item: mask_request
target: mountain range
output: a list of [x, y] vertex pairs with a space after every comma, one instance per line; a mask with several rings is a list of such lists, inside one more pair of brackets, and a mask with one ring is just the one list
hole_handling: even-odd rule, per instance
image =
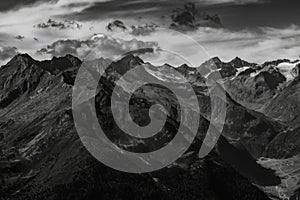
[[[35, 60], [27, 54], [19, 54], [0, 69], [0, 159], [1, 183], [0, 196], [5, 199], [145, 199], [280, 199], [285, 195], [292, 199], [299, 198], [300, 174], [297, 161], [300, 151], [299, 105], [300, 93], [296, 90], [300, 87], [299, 61], [279, 60], [261, 64], [250, 63], [238, 58], [226, 63], [216, 57], [204, 62], [198, 69], [185, 65], [174, 67], [168, 65], [154, 66], [133, 55], [128, 55], [115, 62], [102, 58], [88, 62], [87, 73], [94, 75], [106, 69], [98, 84], [96, 95], [91, 93], [87, 86], [86, 97], [79, 100], [85, 108], [90, 109], [92, 96], [95, 95], [95, 107], [99, 123], [110, 140], [120, 148], [129, 151], [143, 152], [152, 151], [162, 147], [172, 140], [182, 122], [188, 132], [193, 117], [200, 116], [199, 126], [196, 138], [187, 151], [176, 162], [165, 168], [154, 172], [142, 174], [132, 174], [116, 171], [97, 161], [84, 147], [75, 128], [73, 117], [74, 112], [85, 122], [85, 110], [72, 110], [72, 91], [77, 73], [83, 61], [71, 55], [44, 61]], [[141, 74], [147, 83], [147, 78], [170, 83], [180, 90], [185, 90], [182, 80], [174, 74], [174, 69], [187, 79], [196, 93], [201, 113], [194, 111], [189, 97], [179, 96], [185, 103], [184, 107], [180, 107], [176, 98], [164, 87], [144, 86], [135, 91], [130, 100], [131, 118], [123, 115], [124, 105], [120, 100], [117, 108], [124, 123], [131, 119], [139, 125], [145, 125], [149, 123], [148, 113], [151, 106], [158, 103], [168, 111], [166, 123], [159, 134], [148, 140], [143, 140], [124, 135], [114, 120], [111, 109], [111, 96], [117, 81], [121, 80], [119, 96], [129, 96], [129, 87]], [[211, 112], [210, 98], [208, 92], [209, 87], [206, 83], [216, 72], [221, 74], [220, 83], [225, 86], [227, 112], [223, 131], [221, 136], [213, 150], [204, 158], [199, 158], [198, 154], [210, 122]], [[126, 79], [120, 79], [130, 69], [136, 69], [136, 74], [132, 74]], [[184, 111], [186, 117], [181, 123], [178, 111]], [[93, 129], [87, 124], [84, 130]], [[162, 116], [155, 116], [158, 120]]]

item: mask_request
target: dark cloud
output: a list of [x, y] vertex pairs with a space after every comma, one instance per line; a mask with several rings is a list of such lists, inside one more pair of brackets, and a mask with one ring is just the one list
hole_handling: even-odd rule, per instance
[[116, 29], [127, 30], [127, 28], [124, 23], [125, 22], [123, 22], [119, 20], [114, 20], [114, 21], [109, 23], [106, 28], [107, 28], [108, 31], [114, 31]]
[[18, 54], [17, 48], [15, 47], [7, 47], [3, 46], [2, 48], [0, 45], [0, 60], [3, 61], [11, 58]]
[[44, 2], [51, 3], [55, 3], [59, 0], [7, 0], [4, 0], [0, 1], [0, 12], [7, 11], [15, 9], [17, 9], [21, 8], [25, 6], [30, 6], [37, 3], [46, 3]]
[[148, 23], [140, 25], [133, 25], [129, 27], [122, 21], [120, 20], [115, 20], [111, 22], [110, 22], [106, 27], [108, 31], [114, 32], [119, 30], [123, 31], [127, 31], [131, 34], [135, 36], [143, 36], [148, 35], [155, 31], [159, 26], [154, 23], [148, 24]]
[[23, 41], [22, 40], [26, 37], [19, 35], [18, 35], [14, 37], [16, 38], [15, 39]]
[[[211, 27], [218, 28], [222, 27], [221, 18], [217, 15], [210, 15], [204, 12], [200, 12], [197, 8], [195, 3], [185, 3], [182, 7], [174, 9], [170, 18], [169, 22], [167, 22], [165, 26], [176, 30], [185, 31], [195, 30], [200, 27]], [[121, 31], [129, 30], [132, 35], [139, 36], [143, 36], [148, 35], [155, 31], [159, 26], [154, 23], [148, 23], [140, 25], [132, 25], [129, 29], [122, 20], [114, 20], [107, 25], [107, 30], [112, 31], [123, 30]]]
[[[96, 2], [93, 6], [89, 7], [82, 11], [77, 13], [72, 14], [65, 17], [76, 18], [83, 20], [89, 20], [109, 18], [122, 17], [132, 17], [136, 18], [138, 15], [147, 18], [146, 16], [156, 17], [167, 16], [171, 15], [172, 10], [182, 6], [186, 3], [192, 2], [189, 0], [155, 0], [157, 1], [149, 0], [109, 0], [111, 1]], [[202, 0], [200, 1], [195, 1], [197, 10], [202, 10], [217, 6], [223, 6], [242, 5], [255, 4], [268, 1], [270, 0]]]
[[[196, 9], [200, 12], [205, 12], [209, 14], [210, 21], [214, 21], [218, 19], [213, 14], [218, 14], [222, 20], [223, 27], [234, 29], [256, 28], [260, 26], [267, 26], [282, 27], [292, 24], [296, 24], [300, 25], [299, 16], [299, 12], [300, 0], [294, 0], [284, 1], [282, 0], [201, 0], [197, 1], [192, 1], [196, 3]], [[128, 18], [148, 20], [147, 22], [154, 22], [163, 25], [158, 22], [169, 19], [172, 14], [172, 10], [182, 7], [186, 3], [191, 1], [185, 0], [125, 0], [111, 0], [109, 1], [99, 2], [81, 12], [71, 14], [66, 16], [61, 16], [72, 19], [76, 18], [80, 20], [85, 20], [108, 19], [117, 17], [121, 19]]]
[[75, 21], [69, 20], [60, 21], [56, 21], [52, 19], [50, 19], [45, 23], [40, 23], [35, 26], [36, 27], [41, 29], [56, 28], [60, 30], [69, 29], [81, 29], [82, 25]]
[[229, 28], [233, 30], [250, 29], [256, 29], [257, 27], [270, 26], [280, 28], [284, 28], [292, 24], [300, 25], [299, 15], [300, 0], [290, 0], [286, 1], [280, 0], [267, 0], [260, 3], [254, 4], [231, 4], [217, 5], [206, 9], [206, 11], [211, 12], [218, 13], [222, 18], [222, 22], [224, 27]]
[[146, 16], [144, 15], [158, 16], [162, 13], [167, 14], [172, 8], [182, 5], [186, 0], [181, 1], [179, 0], [155, 0], [157, 1], [147, 0], [140, 1], [138, 0], [110, 0], [112, 1], [107, 1], [95, 3], [94, 5], [86, 9], [79, 13], [75, 13], [66, 17], [72, 18], [76, 18], [82, 20], [88, 20], [109, 18], [122, 17], [136, 17], [137, 15]]
[[98, 55], [99, 53], [98, 57], [103, 57], [108, 58], [121, 55], [134, 51], [138, 49], [148, 49], [146, 53], [150, 53], [149, 49], [152, 48], [151, 52], [155, 51], [152, 49], [159, 49], [157, 42], [146, 42], [134, 39], [128, 41], [111, 37], [106, 35], [100, 34], [96, 34], [88, 40], [59, 40], [49, 45], [45, 48], [40, 49], [37, 53], [40, 54], [49, 54], [53, 56], [63, 56], [67, 54], [71, 54], [78, 57], [82, 59], [85, 58], [93, 49]]
[[181, 31], [189, 30], [193, 30], [198, 28], [199, 27], [211, 27], [218, 28], [222, 27], [221, 18], [217, 15], [210, 15], [206, 13], [201, 12], [196, 8], [196, 4], [194, 3], [187, 3], [181, 8], [176, 8], [171, 16], [173, 23], [171, 24], [171, 28], [173, 28], [177, 30], [183, 30]]

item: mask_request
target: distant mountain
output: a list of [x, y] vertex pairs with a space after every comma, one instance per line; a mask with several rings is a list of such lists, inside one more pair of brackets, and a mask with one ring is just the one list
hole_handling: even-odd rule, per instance
[[230, 65], [236, 68], [247, 67], [247, 66], [250, 67], [252, 66], [253, 67], [258, 65], [254, 63], [250, 63], [246, 61], [245, 61], [238, 57], [237, 57], [235, 58], [229, 62]]
[[254, 63], [249, 63], [237, 57], [227, 63], [222, 61], [217, 57], [213, 57], [205, 62], [199, 66], [198, 70], [199, 70], [204, 74], [206, 74], [206, 76], [209, 80], [209, 76], [214, 76], [214, 73], [220, 73], [221, 77], [221, 78], [225, 79], [226, 78], [232, 77], [249, 68], [251, 68], [256, 69], [258, 65]]
[[[264, 146], [266, 148], [261, 155], [266, 157], [287, 158], [297, 155], [300, 151], [298, 141], [300, 138], [298, 113], [300, 113], [300, 111], [298, 107], [300, 100], [298, 93], [299, 87], [299, 61], [291, 61], [286, 59], [266, 62], [261, 65], [251, 64], [238, 58], [236, 58], [230, 62], [232, 64], [224, 63], [217, 58], [214, 58], [204, 64], [204, 66], [211, 65], [216, 61], [215, 65], [218, 69], [229, 68], [234, 65], [237, 69], [242, 67], [242, 70], [228, 77], [223, 74], [222, 77], [226, 90], [234, 102], [240, 105], [240, 107], [249, 111], [254, 116], [260, 116], [262, 113], [270, 118], [267, 121], [271, 123], [277, 133], [269, 134], [272, 132], [266, 131], [271, 138], [271, 140], [265, 141], [270, 145]], [[238, 116], [232, 122], [237, 125], [240, 124], [245, 125], [245, 122], [238, 123], [241, 118], [239, 114], [243, 112], [237, 110], [237, 106], [235, 106], [232, 116]], [[247, 141], [251, 146], [255, 143], [247, 139]], [[242, 130], [242, 126], [236, 129], [238, 130]], [[252, 111], [254, 110], [260, 112], [260, 114]], [[259, 133], [263, 129], [257, 129]], [[254, 149], [259, 150], [256, 145]], [[267, 127], [265, 124], [260, 127]], [[252, 122], [251, 129], [254, 128]], [[228, 118], [232, 115], [228, 114]], [[243, 68], [245, 66], [249, 67]]]
[[282, 90], [287, 87], [292, 80], [299, 76], [299, 70], [300, 66], [299, 61], [291, 61], [286, 59], [266, 62], [261, 65], [245, 61], [237, 57], [228, 63], [222, 62], [219, 58], [215, 57], [203, 63], [199, 68], [200, 71], [201, 69], [208, 79], [212, 78], [216, 79], [216, 74], [221, 74], [218, 78], [223, 82], [227, 90], [233, 99], [248, 108], [261, 112], [269, 101]]
[[286, 78], [275, 68], [271, 67], [267, 67], [259, 70], [253, 68], [249, 68], [237, 75], [234, 79], [228, 80], [225, 83], [227, 90], [234, 99], [242, 104], [247, 107], [256, 110], [262, 110], [264, 106], [279, 90], [279, 85], [286, 83]]

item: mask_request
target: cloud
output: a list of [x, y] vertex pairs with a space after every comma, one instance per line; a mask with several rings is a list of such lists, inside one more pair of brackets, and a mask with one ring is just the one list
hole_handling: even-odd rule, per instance
[[199, 27], [218, 27], [216, 28], [222, 27], [221, 18], [217, 15], [210, 15], [206, 13], [200, 13], [196, 7], [196, 3], [188, 3], [184, 4], [183, 8], [177, 8], [173, 10], [173, 14], [171, 15], [172, 23], [170, 27], [176, 30], [187, 31], [193, 30], [198, 28]]
[[[168, 41], [169, 34], [162, 35], [159, 28], [150, 27], [152, 22], [161, 27], [169, 27], [172, 22], [170, 17], [172, 10], [182, 6], [190, 0], [159, 0], [155, 1], [147, 0], [62, 0], [55, 1], [33, 0], [19, 1], [11, 0], [18, 6], [11, 9], [5, 9], [5, 13], [0, 11], [0, 27], [2, 34], [0, 32], [0, 46], [16, 46], [21, 52], [32, 53], [39, 49], [39, 59], [46, 59], [53, 55], [60, 56], [66, 52], [83, 57], [95, 47], [96, 43], [86, 39], [91, 34], [99, 32], [114, 35], [114, 32], [107, 32], [105, 26], [113, 19], [120, 19], [126, 23], [127, 30], [131, 36], [136, 36], [137, 41], [157, 41], [156, 45], [141, 45], [141, 48], [155, 48]], [[185, 28], [183, 33], [194, 38], [209, 52], [210, 56], [219, 56], [226, 61], [238, 56], [253, 62], [260, 62], [280, 58], [297, 58], [299, 54], [299, 27], [295, 25], [281, 28], [267, 27], [257, 28], [256, 24], [273, 24], [264, 22], [268, 16], [272, 21], [274, 15], [279, 16], [288, 25], [291, 21], [278, 9], [272, 8], [269, 14], [254, 16], [244, 13], [242, 8], [260, 8], [265, 14], [264, 6], [232, 6], [232, 5], [268, 3], [268, 0], [195, 0], [197, 10], [205, 9], [213, 11], [220, 11], [225, 28], [229, 23], [245, 24], [243, 27], [250, 27], [254, 30], [232, 30], [224, 28], [208, 28], [198, 25], [197, 21], [192, 23], [192, 28]], [[125, 42], [133, 39], [118, 37], [123, 39], [114, 41], [106, 35], [107, 39], [99, 39], [100, 47], [108, 49], [102, 53], [104, 57], [110, 57], [109, 52], [113, 55], [132, 49], [125, 46], [131, 46]], [[180, 52], [186, 52], [186, 56], [192, 57], [195, 62], [200, 64], [204, 60], [195, 56], [196, 50], [189, 44], [182, 43], [181, 38], [174, 38], [169, 45]], [[71, 21], [75, 19], [84, 25], [81, 29], [63, 28], [67, 25], [59, 25], [67, 20]], [[13, 37], [22, 30], [22, 36], [26, 38], [21, 42]], [[172, 63], [172, 58], [167, 56], [163, 61]], [[0, 8], [5, 7], [5, 1], [0, 1]], [[200, 25], [205, 22], [210, 22], [211, 20], [199, 21]], [[39, 42], [33, 42], [33, 37], [38, 38]], [[53, 23], [47, 23], [47, 19], [53, 19]], [[22, 2], [31, 2], [24, 7]], [[40, 28], [33, 28], [38, 24], [42, 24]], [[276, 26], [278, 20], [273, 21]], [[240, 7], [243, 11], [235, 9]], [[205, 18], [213, 17], [212, 14]]]
[[0, 44], [6, 44], [4, 43], [10, 39], [12, 39], [14, 38], [10, 35], [6, 33], [2, 32], [0, 32]]
[[0, 45], [0, 61], [4, 61], [8, 59], [9, 59], [18, 54], [18, 51], [16, 47], [11, 47], [3, 46], [1, 47]]
[[0, 4], [0, 11], [17, 10], [21, 8], [22, 7], [27, 6], [31, 6], [35, 4], [43, 3], [47, 2], [54, 3], [55, 3], [59, 0], [49, 0], [51, 1], [45, 0], [28, 0], [24, 1], [16, 0], [10, 0], [8, 1], [1, 1]]
[[[261, 63], [268, 60], [273, 60], [281, 58], [297, 59], [300, 53], [300, 26], [293, 25], [284, 28], [262, 27], [257, 31], [244, 30], [238, 31], [233, 31], [226, 29], [200, 28], [196, 31], [189, 34], [194, 38], [213, 56], [219, 56], [225, 60], [229, 60], [236, 56], [241, 57], [252, 62]], [[186, 48], [184, 44], [182, 48]]]
[[268, 3], [272, 0], [201, 0], [200, 3], [209, 5], [222, 4], [233, 4], [240, 5], [253, 4], [264, 3]]
[[[81, 12], [75, 13], [70, 14], [72, 15], [65, 15], [74, 20], [73, 17], [84, 20], [89, 20], [109, 18], [119, 17], [127, 18], [141, 16], [145, 17], [158, 18], [162, 15], [169, 15], [172, 10], [177, 8], [192, 1], [188, 0], [155, 0], [157, 1], [149, 0], [109, 0], [111, 1], [96, 2], [92, 5]], [[206, 7], [220, 5], [238, 5], [253, 4], [269, 2], [269, 0], [200, 0], [191, 2], [196, 2], [196, 6], [198, 10], [200, 10]]]
[[[108, 24], [106, 27], [107, 31], [115, 33], [120, 32], [118, 31], [128, 32], [132, 35], [137, 36], [145, 36], [150, 34], [154, 32], [159, 26], [154, 23], [148, 24], [149, 23], [137, 25], [136, 24], [132, 25], [131, 26], [124, 23], [123, 21], [119, 20], [115, 20], [113, 21], [108, 23]], [[137, 23], [136, 21], [135, 23]]]
[[125, 22], [123, 22], [119, 20], [114, 20], [114, 21], [109, 23], [106, 27], [108, 31], [115, 31], [115, 29], [120, 29], [124, 31], [125, 30], [127, 30], [127, 28], [124, 23]]
[[[115, 58], [122, 55], [127, 53], [133, 51], [140, 49], [148, 49], [143, 53], [150, 53], [149, 49], [159, 49], [157, 42], [149, 42], [151, 41], [146, 42], [135, 39], [129, 40], [125, 40], [108, 36], [104, 34], [96, 34], [88, 40], [59, 40], [49, 45], [45, 48], [40, 49], [37, 53], [40, 54], [49, 54], [53, 56], [63, 56], [67, 54], [71, 54], [78, 57], [82, 59], [86, 58], [91, 52], [96, 53], [97, 58], [98, 57], [111, 58]], [[152, 53], [156, 51], [152, 50]], [[141, 53], [142, 51], [138, 52]]]
[[[157, 41], [160, 48], [167, 51], [164, 52], [160, 52], [159, 58], [155, 57], [148, 61], [158, 65], [166, 63], [176, 66], [186, 63], [196, 67], [203, 63], [206, 60], [215, 56], [219, 57], [225, 61], [229, 61], [237, 56], [250, 62], [261, 63], [268, 61], [287, 58], [293, 60], [299, 58], [300, 50], [300, 26], [293, 25], [284, 28], [262, 27], [258, 30], [246, 30], [235, 31], [223, 28], [200, 27], [193, 31], [186, 32], [186, 34], [170, 32], [170, 30], [158, 28], [154, 33], [146, 36], [139, 36], [139, 38], [146, 38], [150, 41]], [[188, 38], [194, 39], [194, 42]]]
[[[81, 29], [74, 28], [60, 29], [51, 27], [47, 28], [37, 28], [33, 26], [43, 22], [48, 26], [47, 22], [49, 18], [56, 22], [61, 22], [65, 23], [65, 21], [70, 22], [68, 26], [77, 27], [77, 25], [72, 23], [73, 19], [60, 18], [59, 16], [73, 13], [80, 12], [86, 8], [91, 6], [96, 2], [103, 2], [104, 0], [71, 0], [48, 1], [41, 0], [27, 6], [22, 6], [17, 9], [10, 9], [4, 12], [0, 12], [0, 41], [0, 45], [11, 46], [16, 46], [19, 51], [34, 54], [38, 50], [55, 41], [60, 40], [83, 38], [86, 38], [95, 32], [105, 32], [105, 25], [107, 21], [104, 22], [101, 20], [93, 22], [79, 22], [84, 25]], [[25, 38], [22, 42], [14, 37], [20, 30]], [[37, 56], [36, 59], [49, 59], [51, 56]], [[96, 28], [92, 31], [87, 29], [92, 25]], [[38, 38], [39, 42], [33, 42], [31, 38]], [[1, 0], [0, 5], [1, 8], [1, 3], [6, 2]], [[22, 5], [21, 2], [16, 4]], [[5, 37], [1, 36], [5, 33]], [[22, 2], [26, 1], [18, 1]]]
[[52, 19], [48, 19], [48, 20], [45, 24], [44, 22], [42, 23], [37, 24], [35, 27], [42, 29], [56, 28], [60, 30], [67, 29], [81, 29], [82, 25], [75, 21], [69, 20], [60, 21], [56, 21]]
[[137, 36], [145, 36], [150, 34], [156, 31], [156, 30], [159, 26], [153, 23], [149, 24], [139, 25], [135, 25], [131, 26], [131, 34]]
[[16, 36], [15, 35], [15, 39], [20, 40], [22, 41], [25, 37], [20, 35]]
[[[106, 0], [76, 0], [72, 1], [68, 0], [54, 0], [50, 1], [42, 0], [32, 0], [31, 2], [35, 2], [34, 6], [31, 6], [19, 7], [18, 10], [8, 10], [4, 12], [0, 12], [0, 26], [20, 26], [25, 25], [28, 27], [29, 24], [32, 24], [32, 26], [41, 21], [41, 19], [45, 20], [52, 17], [59, 18], [55, 16], [72, 14], [75, 13], [80, 12], [89, 7], [93, 6], [95, 2], [102, 2]], [[16, 5], [22, 5], [22, 3], [16, 3]], [[1, 4], [5, 1], [1, 1], [0, 6], [1, 8]]]
[[[130, 55], [135, 55], [140, 56], [138, 55], [149, 54], [147, 53], [151, 54], [155, 53], [155, 49], [151, 48], [143, 48], [135, 50], [134, 50], [126, 53], [122, 55], [125, 55], [123, 56]], [[158, 51], [160, 50], [158, 49], [157, 49]]]

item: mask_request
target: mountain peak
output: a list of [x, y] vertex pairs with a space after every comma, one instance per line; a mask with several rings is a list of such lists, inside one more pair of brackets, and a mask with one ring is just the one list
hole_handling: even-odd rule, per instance
[[218, 57], [214, 57], [210, 59], [212, 61], [216, 63], [222, 63], [221, 59]]
[[114, 61], [111, 65], [111, 68], [112, 70], [117, 72], [122, 75], [128, 71], [136, 66], [143, 64], [144, 64], [144, 61], [140, 58], [137, 56], [132, 55], [134, 54], [129, 54], [127, 55], [115, 62]]
[[192, 68], [186, 64], [183, 64], [179, 66], [178, 69], [185, 69], [186, 70], [193, 69], [197, 70], [194, 68]]
[[242, 62], [244, 60], [240, 59], [242, 58], [236, 57], [229, 62]]
[[245, 61], [238, 57], [236, 57], [230, 61], [229, 64], [236, 68], [240, 68], [242, 67], [254, 65], [255, 64], [251, 64], [246, 61]]
[[28, 54], [18, 54], [12, 58], [7, 64], [4, 68], [10, 66], [15, 66], [16, 62], [17, 63], [21, 64], [21, 66], [26, 67], [30, 66], [36, 62], [36, 60], [35, 60]]
[[221, 68], [222, 67], [222, 63], [223, 63], [220, 59], [219, 57], [212, 57], [212, 58], [208, 60], [201, 64], [199, 68], [200, 70], [204, 70], [203, 73], [205, 73], [205, 74], [212, 70], [216, 70]]
[[144, 63], [144, 61], [140, 58], [139, 57], [132, 54], [128, 54], [119, 61], [127, 63], [132, 66], [133, 65], [140, 65]]
[[17, 60], [21, 61], [19, 60], [30, 61], [35, 61], [29, 54], [25, 53], [26, 54], [18, 54], [11, 59], [11, 61]]
[[39, 62], [39, 66], [41, 66], [41, 68], [51, 73], [52, 74], [57, 74], [61, 72], [63, 72], [67, 70], [72, 70], [74, 67], [78, 69], [82, 62], [82, 61], [76, 57], [72, 55], [69, 54], [63, 57], [54, 57], [50, 60], [46, 60], [42, 61]]

